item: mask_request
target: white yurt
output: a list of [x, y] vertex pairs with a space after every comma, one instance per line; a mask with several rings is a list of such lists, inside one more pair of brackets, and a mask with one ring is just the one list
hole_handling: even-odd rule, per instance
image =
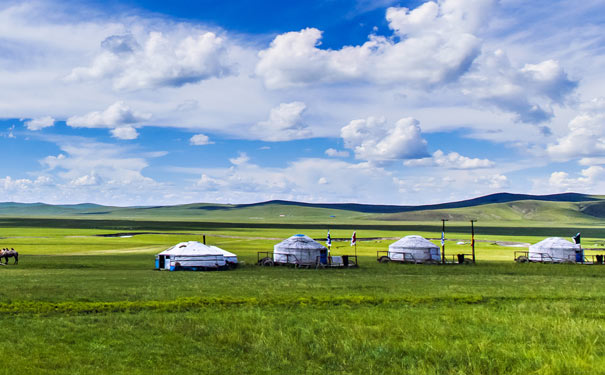
[[276, 263], [305, 264], [316, 264], [318, 257], [322, 263], [327, 263], [328, 249], [308, 236], [301, 234], [297, 234], [274, 245], [273, 261]]
[[238, 263], [236, 255], [215, 246], [209, 246], [196, 241], [188, 241], [179, 243], [156, 255], [156, 264], [155, 268], [159, 270], [168, 270], [172, 271], [179, 270], [206, 270], [234, 268]]
[[543, 240], [529, 247], [529, 260], [536, 262], [554, 262], [554, 263], [582, 261], [583, 256], [580, 244], [576, 244], [559, 237], [552, 237]]
[[396, 261], [416, 262], [421, 263], [429, 261], [441, 261], [440, 251], [439, 247], [421, 236], [415, 235], [411, 235], [404, 237], [389, 246], [388, 256], [391, 260]]

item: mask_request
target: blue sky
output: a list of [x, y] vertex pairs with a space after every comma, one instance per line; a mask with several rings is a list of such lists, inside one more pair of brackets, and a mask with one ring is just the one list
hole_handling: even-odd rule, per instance
[[571, 191], [603, 195], [605, 184], [605, 99], [603, 95], [605, 52], [605, 4], [601, 1], [442, 0], [438, 1], [230, 1], [228, 5], [214, 1], [42, 1], [0, 1], [0, 143], [4, 160], [0, 174], [0, 201], [149, 205], [206, 202], [238, 203], [283, 199], [317, 202], [349, 202], [395, 204], [419, 204], [458, 200], [502, 191], [543, 194]]

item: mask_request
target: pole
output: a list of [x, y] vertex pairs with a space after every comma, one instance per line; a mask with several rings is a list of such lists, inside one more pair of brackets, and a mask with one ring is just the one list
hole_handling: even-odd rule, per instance
[[442, 223], [442, 236], [441, 240], [442, 250], [442, 264], [444, 264], [446, 263], [445, 252], [445, 222], [449, 220], [445, 219], [441, 219]]
[[472, 219], [470, 220], [471, 224], [471, 241], [472, 253], [472, 257], [473, 265], [475, 262], [475, 249], [474, 230], [474, 222], [478, 221], [476, 220], [472, 220]]

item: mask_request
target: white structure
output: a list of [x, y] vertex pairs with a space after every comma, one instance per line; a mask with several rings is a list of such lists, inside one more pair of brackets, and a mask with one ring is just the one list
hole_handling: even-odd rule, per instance
[[536, 262], [551, 262], [555, 263], [583, 261], [583, 253], [580, 244], [576, 244], [559, 237], [552, 237], [543, 240], [533, 245], [529, 246], [529, 261]]
[[403, 238], [394, 243], [389, 246], [388, 257], [393, 261], [401, 261], [419, 263], [423, 263], [429, 261], [434, 261], [441, 262], [440, 250], [438, 246], [418, 235], [411, 235]]
[[178, 270], [200, 270], [223, 269], [232, 268], [238, 264], [236, 255], [215, 246], [209, 246], [196, 241], [190, 241], [186, 242], [182, 242], [156, 255], [156, 269], [173, 271]]
[[308, 236], [301, 234], [297, 234], [279, 243], [274, 246], [273, 261], [277, 263], [304, 264], [315, 264], [318, 259], [323, 263], [327, 263], [328, 255], [328, 249]]

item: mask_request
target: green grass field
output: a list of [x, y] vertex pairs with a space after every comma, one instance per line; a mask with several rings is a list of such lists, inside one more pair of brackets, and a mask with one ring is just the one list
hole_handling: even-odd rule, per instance
[[[536, 242], [548, 236], [568, 237], [581, 230], [585, 246], [603, 247], [604, 222], [574, 224], [520, 223], [477, 225], [477, 265], [439, 266], [380, 264], [375, 260], [377, 250], [386, 250], [392, 239], [416, 233], [429, 238], [440, 238], [440, 223], [383, 222], [358, 220], [269, 223], [250, 219], [243, 222], [153, 221], [29, 218], [2, 218], [1, 247], [13, 247], [21, 253], [19, 265], [0, 266], [0, 344], [6, 354], [0, 373], [107, 374], [221, 373], [226, 374], [605, 374], [605, 266], [516, 264], [512, 261], [515, 248], [500, 246], [495, 241]], [[256, 251], [269, 251], [280, 239], [302, 232], [316, 238], [324, 237], [329, 226], [333, 238], [347, 239], [355, 229], [359, 238], [373, 238], [359, 243], [360, 269], [328, 270], [256, 267]], [[180, 241], [199, 240], [204, 233], [208, 242], [238, 254], [244, 264], [233, 272], [154, 272], [154, 254]], [[448, 222], [446, 254], [468, 253], [470, 236], [467, 222]], [[355, 250], [345, 241], [336, 241], [331, 251], [335, 254], [350, 254]], [[105, 233], [147, 233], [124, 238], [96, 236]]]

